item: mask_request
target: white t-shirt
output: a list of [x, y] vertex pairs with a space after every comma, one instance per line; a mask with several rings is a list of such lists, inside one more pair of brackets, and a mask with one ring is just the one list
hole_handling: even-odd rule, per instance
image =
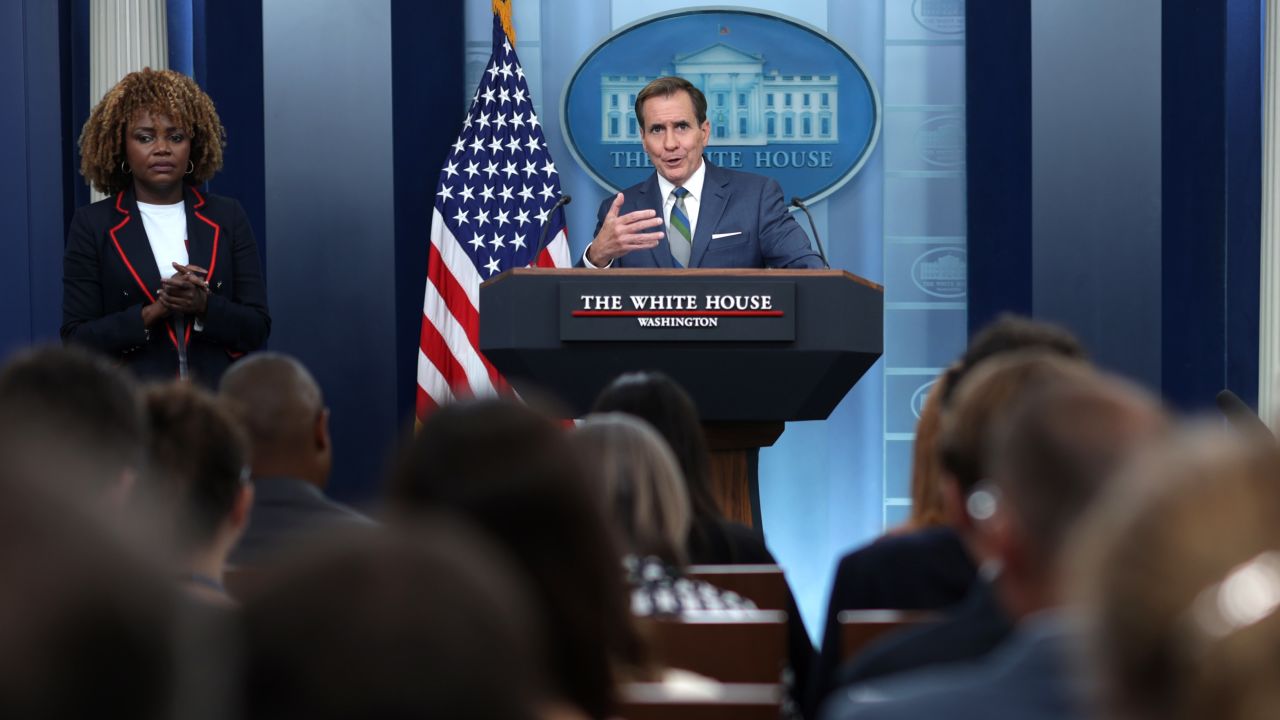
[[137, 202], [142, 220], [161, 278], [171, 278], [176, 272], [172, 265], [173, 261], [185, 265], [189, 262], [185, 208], [185, 202], [181, 201], [175, 204], [160, 205]]

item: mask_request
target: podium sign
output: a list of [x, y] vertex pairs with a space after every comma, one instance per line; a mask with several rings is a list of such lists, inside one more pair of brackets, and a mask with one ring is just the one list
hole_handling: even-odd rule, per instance
[[[859, 378], [881, 356], [883, 345], [883, 289], [876, 284], [838, 270], [610, 269], [527, 269], [508, 271], [481, 285], [480, 350], [517, 390], [553, 390], [576, 416], [588, 412], [596, 394], [616, 376], [627, 371], [658, 370], [668, 374], [690, 392], [705, 422], [766, 422], [825, 419]], [[640, 318], [700, 318], [717, 320], [712, 326], [694, 320], [685, 325], [641, 323]], [[645, 297], [662, 298], [657, 309]]]
[[628, 278], [622, 281], [564, 281], [560, 286], [560, 339], [567, 341], [793, 341], [795, 337], [795, 282], [708, 281], [692, 286], [687, 282], [656, 282]]

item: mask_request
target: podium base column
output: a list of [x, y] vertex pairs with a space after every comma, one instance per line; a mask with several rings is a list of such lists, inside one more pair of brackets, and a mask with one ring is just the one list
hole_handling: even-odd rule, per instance
[[724, 515], [729, 519], [756, 528], [762, 533], [758, 478], [758, 448], [772, 446], [785, 428], [784, 422], [704, 422], [704, 430], [710, 451], [710, 489]]

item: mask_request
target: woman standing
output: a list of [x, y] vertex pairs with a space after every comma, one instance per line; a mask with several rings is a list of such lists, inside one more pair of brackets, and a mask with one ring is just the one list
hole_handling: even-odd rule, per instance
[[176, 72], [146, 69], [126, 75], [94, 108], [80, 138], [81, 173], [108, 198], [78, 210], [72, 221], [64, 258], [63, 339], [108, 353], [143, 378], [188, 377], [211, 386], [235, 357], [263, 346], [271, 328], [256, 241], [243, 209], [233, 200], [197, 190], [221, 168], [224, 131], [211, 100], [191, 78]]

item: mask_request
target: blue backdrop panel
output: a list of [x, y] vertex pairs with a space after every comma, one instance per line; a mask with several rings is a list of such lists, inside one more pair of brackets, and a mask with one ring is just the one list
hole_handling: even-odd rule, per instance
[[419, 342], [425, 287], [431, 209], [439, 170], [461, 128], [461, 115], [440, 108], [454, 109], [454, 100], [464, 95], [463, 50], [463, 6], [461, 2], [422, 3], [417, 0], [391, 0], [392, 112], [394, 141], [396, 337], [398, 420], [406, 423], [413, 415]]
[[1226, 342], [1227, 352], [1225, 386], [1256, 406], [1258, 388], [1259, 312], [1261, 252], [1262, 170], [1262, 87], [1264, 7], [1262, 0], [1227, 0], [1225, 84], [1225, 113], [1227, 212]]
[[1216, 391], [1229, 386], [1249, 402], [1256, 402], [1257, 380], [1261, 158], [1261, 2], [1257, 0], [1219, 0], [1210, 3], [1166, 4], [1162, 24], [1166, 46], [1179, 50], [1163, 54], [1164, 170], [1164, 225], [1162, 279], [1166, 289], [1164, 304], [1164, 394], [1175, 406], [1186, 409], [1211, 407]]
[[1160, 0], [1115, 3], [1108, 0], [1038, 0], [1032, 4], [1032, 178], [1034, 315], [1064, 324], [1076, 332], [1099, 364], [1124, 374], [1157, 391], [1161, 386], [1161, 347], [1163, 294], [1190, 296], [1185, 287], [1163, 283], [1157, 268], [1170, 266], [1170, 254], [1161, 248], [1161, 63]]
[[335, 443], [332, 491], [344, 499], [369, 493], [382, 475], [384, 454], [394, 438], [397, 410], [395, 300], [394, 149], [392, 122], [391, 15], [389, 2], [358, 2], [354, 0], [277, 0], [263, 5], [263, 54], [265, 107], [266, 228], [270, 302], [273, 316], [272, 347], [296, 355], [312, 369], [328, 397]]
[[974, 332], [1005, 311], [1028, 315], [1032, 312], [1032, 243], [1031, 0], [1008, 0], [999, 3], [975, 2], [966, 3], [966, 61], [969, 72], [966, 93], [968, 183], [969, 329]]
[[7, 169], [0, 181], [0, 212], [10, 227], [10, 240], [0, 244], [0, 338], [0, 357], [34, 341], [57, 340], [61, 311], [61, 259], [65, 230], [62, 99], [64, 94], [61, 10], [60, 3], [31, 0], [6, 0], [0, 3], [0, 94], [12, 100], [0, 104], [0, 166]]
[[[193, 5], [192, 48], [192, 66], [195, 78], [214, 101], [227, 134], [223, 170], [208, 184], [212, 191], [236, 198], [244, 208], [256, 233], [260, 252], [265, 260], [272, 239], [267, 227], [263, 79], [263, 23], [261, 0], [219, 0], [210, 4], [200, 0], [191, 0]], [[270, 266], [265, 268], [269, 288], [273, 279]]]

